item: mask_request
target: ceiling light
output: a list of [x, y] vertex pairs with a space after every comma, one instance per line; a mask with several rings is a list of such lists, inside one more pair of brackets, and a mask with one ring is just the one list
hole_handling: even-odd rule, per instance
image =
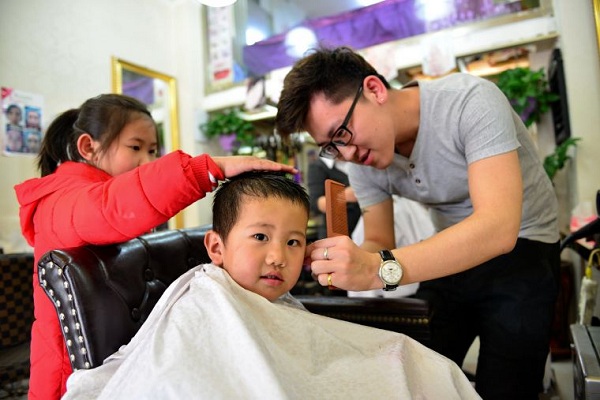
[[307, 51], [313, 48], [316, 48], [318, 44], [318, 40], [316, 35], [310, 28], [299, 26], [286, 33], [284, 41], [286, 49], [286, 54], [291, 57], [296, 59], [305, 56]]
[[197, 0], [202, 4], [211, 7], [221, 7], [228, 6], [233, 4], [238, 0]]

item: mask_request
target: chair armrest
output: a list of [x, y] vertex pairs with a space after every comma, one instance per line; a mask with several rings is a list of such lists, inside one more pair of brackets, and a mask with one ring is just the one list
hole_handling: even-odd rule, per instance
[[300, 295], [295, 296], [310, 312], [346, 321], [377, 328], [403, 333], [424, 344], [428, 343], [431, 338], [431, 322], [433, 315], [432, 309], [426, 300], [411, 298], [369, 298], [330, 296], [321, 296]]

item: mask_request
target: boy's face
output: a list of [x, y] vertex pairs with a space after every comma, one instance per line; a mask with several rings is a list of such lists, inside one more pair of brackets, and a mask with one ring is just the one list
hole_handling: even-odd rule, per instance
[[214, 264], [222, 266], [239, 285], [272, 301], [291, 290], [297, 282], [301, 272], [306, 246], [306, 231], [308, 220], [307, 211], [300, 205], [292, 203], [290, 200], [272, 197], [264, 199], [245, 196], [243, 205], [241, 206], [238, 220], [230, 232], [224, 244], [216, 233], [212, 232], [207, 247]]

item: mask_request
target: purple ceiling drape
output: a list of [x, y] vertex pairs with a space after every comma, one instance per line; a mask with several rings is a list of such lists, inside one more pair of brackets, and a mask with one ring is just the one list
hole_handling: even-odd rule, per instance
[[[448, 0], [440, 2], [434, 2], [430, 0], [387, 0], [368, 7], [354, 10], [333, 16], [307, 20], [299, 25], [313, 31], [319, 44], [326, 47], [349, 46], [357, 50], [379, 44], [456, 26], [464, 23], [477, 21], [521, 11], [521, 2], [496, 4], [496, 0]], [[292, 65], [297, 59], [285, 44], [287, 31], [243, 48], [243, 60], [251, 75], [261, 76], [275, 69]]]

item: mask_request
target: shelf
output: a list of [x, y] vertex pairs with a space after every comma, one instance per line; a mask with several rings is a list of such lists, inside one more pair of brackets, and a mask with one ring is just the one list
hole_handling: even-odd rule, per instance
[[[447, 74], [455, 72], [465, 72], [486, 78], [493, 78], [505, 70], [520, 67], [529, 67], [530, 64], [529, 55], [536, 52], [553, 48], [557, 39], [558, 35], [550, 34], [522, 41], [507, 43], [501, 46], [491, 48], [486, 51], [477, 51], [470, 53], [464, 53], [456, 56], [457, 64], [457, 68], [448, 72]], [[412, 80], [418, 79], [431, 80], [442, 76], [430, 76], [423, 74], [421, 64], [399, 69], [397, 79], [401, 84], [405, 84]]]
[[241, 118], [247, 121], [251, 122], [263, 120], [268, 119], [275, 119], [277, 112], [277, 108], [268, 104], [266, 104], [253, 111], [240, 111], [239, 114]]

